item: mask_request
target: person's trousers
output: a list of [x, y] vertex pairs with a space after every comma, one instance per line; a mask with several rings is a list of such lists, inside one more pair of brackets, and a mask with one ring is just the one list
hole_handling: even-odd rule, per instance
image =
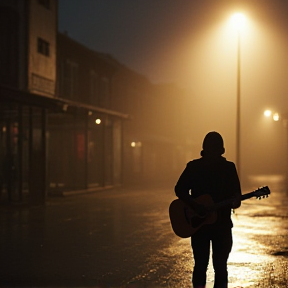
[[233, 241], [232, 238], [232, 231], [230, 227], [228, 228], [221, 228], [221, 230], [215, 229], [201, 229], [191, 237], [191, 243], [194, 256], [194, 261], [195, 263], [192, 278], [193, 288], [200, 288], [205, 287], [206, 281], [206, 274], [209, 261], [210, 251], [210, 243], [212, 243], [212, 257], [214, 270], [215, 274], [214, 283], [214, 288], [228, 288], [228, 279], [227, 262], [232, 246]]

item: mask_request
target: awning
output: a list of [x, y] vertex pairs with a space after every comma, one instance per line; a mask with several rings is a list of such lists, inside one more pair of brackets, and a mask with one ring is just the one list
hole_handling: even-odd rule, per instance
[[37, 94], [31, 93], [28, 91], [21, 90], [10, 87], [0, 86], [0, 100], [12, 101], [29, 105], [39, 106], [50, 109], [54, 109], [57, 111], [66, 111], [70, 107], [84, 109], [92, 112], [96, 112], [114, 116], [125, 119], [131, 119], [131, 115], [123, 113], [117, 111], [99, 107], [70, 100], [62, 98], [50, 97], [44, 96]]

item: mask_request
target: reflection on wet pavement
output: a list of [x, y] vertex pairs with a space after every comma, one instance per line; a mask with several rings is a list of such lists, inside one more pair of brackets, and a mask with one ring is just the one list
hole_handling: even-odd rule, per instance
[[[234, 245], [228, 261], [229, 281], [229, 287], [235, 287], [237, 286], [255, 288], [266, 288], [270, 287], [287, 288], [288, 278], [288, 248], [288, 213], [287, 209], [288, 205], [288, 196], [284, 196], [280, 193], [275, 192], [269, 199], [257, 200], [252, 199], [242, 203], [242, 205], [232, 217], [234, 224], [233, 233]], [[162, 287], [191, 287], [191, 273], [193, 269], [193, 259], [190, 246], [190, 239], [181, 239], [177, 238], [168, 248], [158, 251], [157, 256], [153, 256], [149, 264], [152, 269], [145, 274], [138, 275], [137, 280], [143, 279], [157, 283]], [[211, 258], [207, 273], [208, 287], [213, 287], [213, 281], [214, 275]], [[166, 277], [160, 276], [159, 263], [164, 267], [166, 263]], [[158, 273], [158, 277], [154, 276]]]
[[243, 287], [272, 287], [271, 284], [284, 285], [276, 287], [287, 287], [288, 279], [287, 275], [288, 263], [287, 258], [283, 257], [285, 253], [278, 253], [279, 257], [276, 258], [275, 251], [280, 251], [285, 252], [287, 248], [288, 214], [286, 207], [288, 207], [287, 196], [283, 197], [280, 192], [274, 192], [270, 198], [255, 203], [255, 199], [244, 202], [234, 218], [234, 247], [229, 259], [229, 273], [231, 282], [241, 283]]
[[[6, 283], [6, 287], [47, 287], [148, 288], [170, 287], [177, 288], [191, 288], [191, 275], [193, 267], [193, 257], [190, 245], [190, 239], [181, 239], [174, 234], [170, 225], [168, 213], [168, 206], [175, 197], [173, 191], [167, 188], [136, 191], [119, 191], [100, 193], [73, 198], [53, 200], [44, 207], [34, 207], [19, 209], [1, 209], [0, 228], [1, 232], [0, 243], [1, 256], [0, 279]], [[233, 216], [234, 245], [228, 263], [230, 287], [239, 286], [252, 288], [287, 288], [288, 262], [288, 197], [274, 190], [270, 197], [261, 201], [253, 199], [245, 201]], [[213, 268], [210, 261], [207, 275], [209, 283], [207, 288], [213, 287]]]

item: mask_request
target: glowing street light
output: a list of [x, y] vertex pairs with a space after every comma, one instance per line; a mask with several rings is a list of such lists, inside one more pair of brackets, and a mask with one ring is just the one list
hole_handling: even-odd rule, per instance
[[244, 26], [246, 22], [246, 18], [244, 14], [240, 13], [236, 13], [232, 15], [231, 20], [232, 24], [238, 31], [242, 29]]
[[269, 117], [270, 117], [272, 113], [271, 110], [265, 110], [264, 112], [264, 116], [268, 118]]
[[142, 147], [142, 142], [139, 141], [137, 142], [134, 141], [130, 143], [130, 146], [134, 148], [137, 147]]
[[278, 113], [274, 113], [272, 118], [273, 118], [274, 121], [279, 121], [280, 117]]
[[280, 114], [276, 112], [272, 114], [272, 111], [270, 110], [265, 110], [264, 112], [264, 116], [268, 118], [270, 118], [272, 116], [272, 119], [277, 122], [278, 121], [280, 120]]
[[241, 35], [241, 31], [243, 28], [246, 21], [246, 17], [241, 13], [236, 13], [232, 15], [231, 20], [232, 25], [235, 27], [238, 35], [237, 40], [237, 86], [236, 107], [236, 162], [238, 169], [239, 179], [240, 177], [240, 136], [241, 128], [240, 124], [241, 120], [241, 113], [240, 115], [241, 109], [241, 103], [240, 99], [241, 93], [240, 87], [241, 89]]

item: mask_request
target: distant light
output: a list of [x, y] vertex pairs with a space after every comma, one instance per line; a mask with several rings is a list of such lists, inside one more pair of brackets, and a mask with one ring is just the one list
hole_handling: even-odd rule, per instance
[[280, 117], [278, 113], [274, 113], [273, 116], [273, 120], [275, 121], [279, 121]]
[[240, 13], [236, 13], [232, 15], [231, 20], [232, 25], [238, 30], [242, 29], [244, 26], [246, 22], [246, 18], [244, 14]]
[[265, 110], [264, 113], [265, 117], [270, 117], [272, 113], [271, 110]]
[[62, 110], [66, 112], [68, 108], [68, 104], [64, 104], [62, 107]]
[[94, 113], [91, 111], [89, 111], [88, 114], [90, 116]]
[[95, 123], [99, 125], [101, 123], [101, 119], [97, 118], [95, 121]]
[[142, 147], [142, 142], [138, 141], [139, 142], [133, 142], [135, 141], [131, 142], [130, 146], [131, 144], [131, 147]]

